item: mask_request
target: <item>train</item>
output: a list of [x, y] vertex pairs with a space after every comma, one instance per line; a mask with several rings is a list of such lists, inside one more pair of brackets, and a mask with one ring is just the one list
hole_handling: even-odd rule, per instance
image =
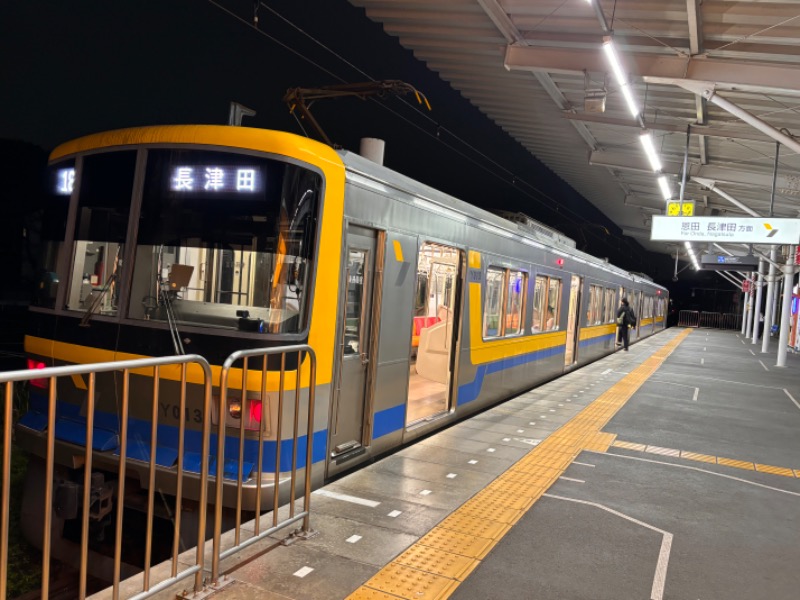
[[[664, 330], [669, 291], [645, 275], [632, 273], [578, 250], [573, 240], [521, 213], [498, 215], [463, 202], [362, 156], [286, 132], [236, 126], [174, 125], [131, 128], [90, 135], [59, 145], [50, 156], [39, 265], [41, 278], [27, 324], [24, 348], [30, 369], [192, 353], [206, 357], [218, 378], [223, 361], [234, 351], [308, 344], [316, 354], [313, 450], [310, 480], [314, 487], [432, 432], [615, 351], [616, 310], [625, 296], [639, 317], [631, 336], [632, 343]], [[253, 411], [215, 406], [207, 415], [192, 381], [184, 413], [168, 387], [160, 394], [157, 462], [159, 492], [167, 498], [175, 485], [178, 423], [197, 433], [206, 421], [224, 419], [233, 459], [247, 465], [241, 506], [224, 493], [225, 508], [251, 510], [272, 505], [272, 472], [256, 477], [258, 454], [275, 456], [277, 438], [276, 380], [254, 370], [243, 377]], [[82, 480], [82, 465], [74, 458], [86, 441], [85, 384], [74, 377], [58, 384], [53, 484]], [[41, 505], [45, 481], [48, 391], [33, 381], [28, 409], [15, 427], [16, 443], [30, 455], [23, 506]], [[93, 466], [106, 482], [115, 480], [119, 464], [119, 377], [98, 375]], [[150, 481], [141, 471], [149, 461], [151, 407], [132, 404], [129, 422], [138, 444], [128, 452], [127, 475], [137, 479], [129, 497], [109, 501], [138, 504]], [[41, 519], [26, 524], [30, 541], [41, 544]], [[308, 356], [284, 364], [288, 383]], [[54, 519], [55, 537], [66, 537], [70, 519]], [[147, 374], [134, 374], [131, 390], [152, 386]], [[307, 379], [299, 380], [301, 402], [309, 402]], [[291, 431], [290, 414], [284, 414], [284, 432]], [[238, 443], [244, 419], [246, 444]], [[236, 487], [236, 476], [222, 485]]]

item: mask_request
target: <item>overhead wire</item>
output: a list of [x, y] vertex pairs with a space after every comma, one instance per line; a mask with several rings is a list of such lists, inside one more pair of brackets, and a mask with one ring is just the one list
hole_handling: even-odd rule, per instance
[[740, 43], [750, 38], [761, 34], [765, 32], [788, 23], [799, 18], [800, 18], [800, 14], [794, 16], [772, 25], [747, 35], [741, 37], [719, 47], [707, 51], [707, 55], [711, 55], [735, 44]]
[[[569, 207], [561, 204], [554, 198], [523, 178], [518, 176], [483, 152], [402, 98], [397, 99], [418, 115], [436, 125], [437, 131], [433, 133], [389, 107], [384, 103], [369, 99], [428, 136], [437, 140], [449, 149], [489, 174], [514, 187], [521, 193], [563, 218], [567, 219], [580, 229], [594, 223]], [[258, 26], [257, 11], [254, 11], [254, 23], [248, 21], [215, 0], [208, 0], [209, 3], [282, 48], [340, 82], [347, 82], [342, 77], [265, 31]], [[360, 74], [371, 81], [376, 81], [370, 75], [282, 15], [262, 0], [258, 6], [269, 11], [278, 18]], [[511, 180], [506, 179], [457, 148], [443, 140], [440, 135], [442, 131], [491, 164], [505, 173]], [[601, 242], [608, 243], [609, 238], [600, 236], [589, 228], [588, 232]], [[515, 184], [522, 184], [539, 197], [534, 196]]]
[[[441, 132], [445, 132], [462, 144], [480, 156], [512, 177], [512, 186], [518, 181], [528, 186], [535, 192], [551, 202], [556, 202], [552, 197], [523, 179], [518, 177], [512, 172], [447, 128], [442, 126], [434, 119], [403, 98], [397, 98], [420, 116], [437, 126], [436, 134], [432, 136], [436, 138], [446, 146], [461, 156], [469, 160], [492, 175], [497, 176], [484, 166], [470, 158], [465, 154], [442, 140], [440, 136]], [[328, 52], [367, 79], [375, 81], [373, 77], [304, 30], [262, 1], [260, 5], [291, 27]], [[383, 103], [377, 103], [381, 106], [398, 117], [420, 130], [427, 135], [431, 136], [430, 132], [404, 117]], [[317, 66], [312, 60], [305, 59]], [[345, 82], [342, 78], [336, 76], [339, 80]], [[560, 214], [559, 210], [554, 210]]]

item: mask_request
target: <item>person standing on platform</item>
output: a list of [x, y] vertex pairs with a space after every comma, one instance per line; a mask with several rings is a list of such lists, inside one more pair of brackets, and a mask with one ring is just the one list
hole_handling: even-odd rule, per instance
[[627, 298], [622, 298], [620, 307], [617, 312], [617, 317], [616, 319], [619, 330], [619, 337], [617, 345], [624, 345], [624, 352], [629, 350], [629, 327], [635, 327], [637, 319], [634, 311], [629, 305]]

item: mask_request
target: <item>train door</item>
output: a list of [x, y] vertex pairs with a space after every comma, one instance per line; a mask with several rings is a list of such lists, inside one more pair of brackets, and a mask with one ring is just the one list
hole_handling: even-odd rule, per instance
[[413, 323], [406, 420], [406, 426], [432, 419], [447, 412], [452, 407], [453, 383], [455, 379], [456, 351], [459, 339], [460, 321], [464, 253], [459, 249], [439, 244], [426, 242], [421, 245], [418, 257], [415, 302]]
[[635, 329], [636, 334], [635, 337], [637, 340], [640, 336], [641, 330], [641, 322], [643, 314], [642, 292], [637, 290], [634, 294], [635, 302], [633, 304], [637, 319], [637, 323]]
[[330, 456], [333, 460], [328, 463], [328, 476], [336, 472], [336, 465], [362, 453], [371, 436], [372, 404], [375, 357], [377, 345], [373, 331], [377, 333], [377, 314], [381, 308], [379, 294], [383, 257], [381, 241], [384, 233], [351, 225], [347, 231], [347, 244], [344, 256], [345, 260], [344, 297], [341, 302], [340, 325], [336, 364], [338, 371], [333, 397], [330, 425]]
[[581, 277], [576, 275], [572, 275], [570, 289], [570, 296], [568, 312], [567, 331], [565, 354], [565, 366], [569, 367], [577, 361], [577, 345], [579, 330], [579, 311], [581, 303], [581, 290], [583, 281]]

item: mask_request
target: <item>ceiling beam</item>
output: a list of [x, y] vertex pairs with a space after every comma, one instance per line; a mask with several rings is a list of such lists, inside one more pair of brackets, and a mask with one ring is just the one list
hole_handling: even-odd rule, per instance
[[[509, 44], [526, 44], [525, 39], [504, 9], [496, 0], [478, 0], [478, 3], [496, 27], [506, 39]], [[564, 111], [575, 111], [573, 106], [561, 92], [548, 74], [543, 72], [534, 72], [534, 75], [540, 84], [555, 103]], [[579, 122], [573, 122], [574, 128], [592, 150], [596, 150], [599, 146], [597, 141], [586, 126]]]
[[[749, 61], [710, 58], [703, 56], [669, 56], [647, 53], [625, 51], [624, 58], [627, 68], [631, 73], [649, 83], [664, 84], [676, 84], [678, 80], [708, 83], [719, 89], [759, 93], [769, 91], [790, 95], [800, 95], [800, 78], [795, 65], [786, 65]], [[506, 46], [504, 65], [508, 70], [541, 71], [553, 73], [581, 74], [586, 71], [603, 73], [608, 71], [608, 66], [599, 48], [584, 49], [536, 46], [523, 46], [512, 44]]]
[[[727, 129], [723, 127], [711, 127], [703, 125], [690, 124], [690, 133], [710, 137], [716, 137], [734, 140], [738, 139], [763, 142], [772, 144], [770, 137], [765, 134], [755, 132], [749, 129]], [[570, 120], [575, 120], [617, 126], [633, 127], [640, 129], [639, 124], [631, 119], [614, 118], [592, 113], [580, 112], [576, 113], [564, 112], [561, 117]], [[686, 134], [686, 124], [673, 124], [661, 122], [645, 122], [647, 129], [657, 131]]]
[[[692, 179], [701, 178], [714, 181], [718, 184], [762, 188], [770, 190], [772, 186], [773, 174], [769, 173], [761, 173], [713, 165], [705, 165], [691, 164], [688, 174]], [[599, 166], [625, 171], [642, 172], [652, 174], [652, 169], [642, 153], [611, 149], [590, 152], [588, 161], [590, 165]], [[776, 193], [793, 196], [800, 196], [800, 177], [792, 174], [785, 175], [778, 173], [776, 180]], [[681, 164], [677, 162], [670, 162], [662, 159], [664, 174], [676, 176], [680, 174]]]
[[[702, 25], [702, 14], [700, 11], [699, 0], [686, 0], [689, 32], [690, 40], [689, 39], [690, 53], [694, 56], [704, 53], [704, 45]], [[696, 95], [695, 100], [696, 104], [697, 124], [706, 125], [708, 117], [706, 99]], [[707, 141], [705, 135], [698, 135], [698, 141], [701, 164], [708, 164], [707, 151]]]
[[693, 56], [699, 55], [704, 52], [703, 46], [702, 27], [702, 16], [699, 8], [699, 4], [698, 0], [686, 0], [690, 42], [690, 51]]
[[800, 142], [790, 135], [776, 128], [744, 109], [716, 93], [715, 86], [696, 82], [689, 82], [684, 79], [673, 82], [685, 89], [705, 98], [762, 132], [800, 154]]
[[710, 179], [699, 177], [692, 177], [692, 180], [701, 185], [713, 191], [740, 209], [754, 217], [761, 217], [761, 215], [728, 193], [716, 186], [716, 181]]

